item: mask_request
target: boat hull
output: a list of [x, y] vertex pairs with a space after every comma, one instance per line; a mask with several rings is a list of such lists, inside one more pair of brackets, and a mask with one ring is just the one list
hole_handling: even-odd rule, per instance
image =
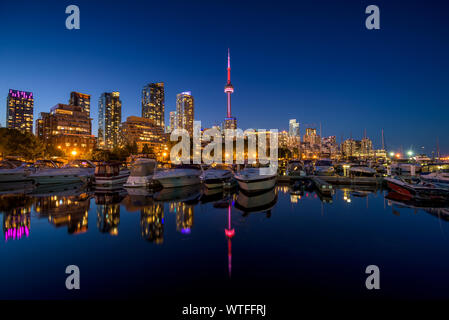
[[157, 178], [156, 180], [165, 188], [173, 188], [192, 185], [200, 184], [201, 182], [199, 175], [184, 175], [186, 176], [165, 177]]
[[129, 175], [129, 173], [125, 174], [122, 174], [118, 176], [110, 177], [95, 177], [95, 185], [96, 189], [104, 189], [117, 188], [115, 187], [121, 186], [127, 182]]
[[274, 174], [273, 176], [265, 177], [261, 176], [261, 178], [259, 179], [244, 180], [236, 177], [235, 179], [236, 179], [240, 188], [245, 191], [251, 193], [252, 193], [273, 189], [276, 183], [276, 177]]

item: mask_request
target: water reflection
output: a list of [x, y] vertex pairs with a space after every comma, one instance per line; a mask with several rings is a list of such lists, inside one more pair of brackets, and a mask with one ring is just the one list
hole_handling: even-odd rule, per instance
[[[353, 201], [365, 200], [368, 209], [370, 199], [383, 195], [377, 188], [369, 187], [339, 186], [335, 188], [338, 192], [326, 195], [315, 192], [306, 184], [280, 185], [263, 193], [251, 194], [241, 191], [203, 188], [199, 185], [181, 188], [163, 189], [153, 194], [149, 190], [141, 189], [116, 190], [112, 192], [94, 192], [79, 184], [59, 186], [42, 186], [30, 189], [22, 185], [22, 189], [0, 193], [0, 211], [3, 215], [3, 232], [5, 241], [24, 238], [30, 235], [32, 218], [46, 218], [55, 228], [66, 227], [68, 234], [80, 234], [88, 231], [88, 219], [92, 198], [96, 206], [96, 223], [98, 232], [115, 236], [119, 234], [121, 213], [140, 212], [140, 229], [141, 237], [149, 242], [156, 244], [164, 244], [164, 208], [168, 212], [174, 214], [175, 227], [177, 232], [187, 235], [193, 232], [195, 221], [195, 210], [202, 205], [228, 210], [228, 219], [225, 234], [228, 241], [229, 273], [231, 273], [231, 239], [236, 234], [231, 224], [231, 210], [234, 206], [244, 217], [256, 212], [265, 213], [267, 218], [270, 218], [273, 210], [277, 205], [279, 194], [286, 195], [285, 199], [295, 206], [301, 206], [304, 199], [317, 199], [322, 204], [330, 204], [343, 202], [348, 210]], [[392, 209], [393, 214], [400, 215], [399, 208], [408, 208], [415, 212], [421, 210], [444, 221], [449, 221], [449, 209], [446, 205], [440, 208], [429, 202], [415, 202], [405, 199], [399, 194], [390, 191], [385, 197], [384, 207], [388, 204]]]
[[247, 216], [250, 212], [266, 212], [268, 219], [271, 215], [271, 210], [275, 205], [277, 201], [277, 190], [278, 189], [274, 188], [270, 190], [262, 193], [252, 194], [248, 194], [240, 189], [236, 200], [235, 207], [243, 212], [243, 216]]
[[142, 237], [148, 241], [157, 244], [162, 244], [164, 240], [164, 207], [162, 203], [153, 202], [151, 205], [141, 209], [141, 216], [140, 220], [141, 232]]
[[119, 190], [112, 192], [99, 192], [95, 193], [95, 202], [97, 206], [97, 226], [98, 230], [102, 233], [107, 233], [114, 236], [118, 235], [119, 230], [118, 229], [120, 221], [120, 206], [121, 202], [127, 194], [125, 190]]
[[91, 193], [85, 190], [83, 186], [79, 184], [54, 187], [55, 186], [44, 186], [36, 188], [30, 195], [35, 199], [34, 210], [38, 214], [38, 218], [47, 218], [50, 223], [57, 227], [67, 227], [68, 234], [77, 234], [87, 232], [88, 228], [88, 213], [90, 209], [90, 203]]

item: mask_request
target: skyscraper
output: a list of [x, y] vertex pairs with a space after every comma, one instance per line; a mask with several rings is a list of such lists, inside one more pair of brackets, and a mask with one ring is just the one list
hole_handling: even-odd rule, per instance
[[224, 92], [226, 93], [227, 97], [227, 116], [224, 121], [224, 129], [236, 129], [237, 127], [237, 121], [235, 117], [232, 117], [231, 112], [231, 95], [234, 91], [234, 87], [231, 83], [231, 76], [230, 57], [230, 53], [228, 48], [228, 55], [227, 76], [227, 84], [225, 85]]
[[89, 117], [90, 117], [90, 95], [77, 92], [71, 92], [70, 96], [69, 105], [78, 106], [80, 106], [84, 112], [86, 112]]
[[177, 95], [176, 107], [177, 111], [176, 110], [177, 118], [177, 129], [185, 129], [189, 132], [190, 136], [193, 136], [193, 131], [194, 109], [194, 99], [190, 91], [186, 91], [188, 92], [183, 92]]
[[164, 116], [165, 118], [165, 99], [164, 82], [158, 83], [151, 83], [143, 87], [142, 92], [142, 117], [154, 120], [156, 125], [161, 126], [163, 129], [165, 125]]
[[177, 122], [178, 124], [177, 116], [177, 112], [175, 111], [171, 111], [169, 114], [169, 128], [168, 132], [171, 132], [177, 128]]
[[7, 97], [6, 116], [6, 128], [16, 129], [22, 132], [26, 132], [33, 133], [33, 117], [34, 97], [32, 92], [28, 92], [10, 89]]
[[289, 122], [289, 135], [292, 137], [298, 137], [300, 136], [300, 132], [299, 123], [295, 120], [297, 119], [290, 119]]
[[98, 139], [99, 147], [105, 149], [111, 149], [119, 145], [119, 132], [121, 121], [121, 107], [120, 92], [114, 92], [108, 93], [104, 92], [101, 96], [99, 100]]

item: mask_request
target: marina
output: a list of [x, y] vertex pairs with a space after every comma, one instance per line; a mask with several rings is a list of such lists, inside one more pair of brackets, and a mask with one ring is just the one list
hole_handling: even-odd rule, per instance
[[[404, 198], [379, 186], [334, 186], [331, 193], [323, 194], [313, 185], [296, 186], [289, 183], [278, 183], [274, 188], [256, 194], [237, 189], [208, 188], [200, 184], [179, 188], [163, 188], [156, 192], [144, 187], [104, 191], [78, 183], [55, 186], [44, 185], [33, 188], [12, 189], [0, 195], [0, 208], [3, 230], [3, 242], [0, 249], [4, 262], [0, 266], [0, 298], [30, 298], [37, 291], [45, 298], [68, 298], [72, 293], [60, 287], [59, 278], [37, 276], [41, 269], [54, 273], [62, 272], [67, 264], [76, 263], [84, 271], [83, 285], [89, 289], [80, 292], [85, 298], [112, 294], [116, 297], [169, 298], [182, 291], [193, 297], [205, 298], [213, 287], [214, 297], [234, 293], [234, 297], [243, 297], [251, 292], [254, 297], [275, 297], [276, 290], [307, 290], [312, 298], [332, 296], [337, 290], [342, 298], [369, 298], [369, 293], [362, 289], [364, 267], [375, 262], [382, 266], [384, 281], [388, 283], [381, 292], [382, 297], [398, 296], [412, 298], [448, 298], [446, 270], [449, 266], [447, 255], [449, 224], [449, 204], [434, 205]], [[101, 264], [89, 264], [92, 254], [108, 265], [107, 272]], [[424, 280], [418, 276], [423, 270], [432, 275]], [[27, 281], [31, 286], [17, 288], [19, 281]], [[52, 259], [45, 259], [45, 251], [53, 252]], [[426, 260], [418, 269], [409, 267]], [[13, 263], [12, 259], [20, 259], [20, 264]], [[121, 272], [125, 266], [130, 272]], [[406, 267], [407, 277], [402, 276]], [[181, 262], [182, 268], [175, 267]], [[422, 281], [409, 281], [416, 278]]]

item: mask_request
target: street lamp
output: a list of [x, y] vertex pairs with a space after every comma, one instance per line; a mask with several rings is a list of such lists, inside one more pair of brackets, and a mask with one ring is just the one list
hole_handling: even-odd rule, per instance
[[407, 152], [407, 155], [411, 157], [412, 155], [413, 157], [413, 150], [412, 152], [411, 150]]
[[391, 151], [393, 152], [390, 152], [390, 156], [393, 157], [395, 156], [395, 152]]

